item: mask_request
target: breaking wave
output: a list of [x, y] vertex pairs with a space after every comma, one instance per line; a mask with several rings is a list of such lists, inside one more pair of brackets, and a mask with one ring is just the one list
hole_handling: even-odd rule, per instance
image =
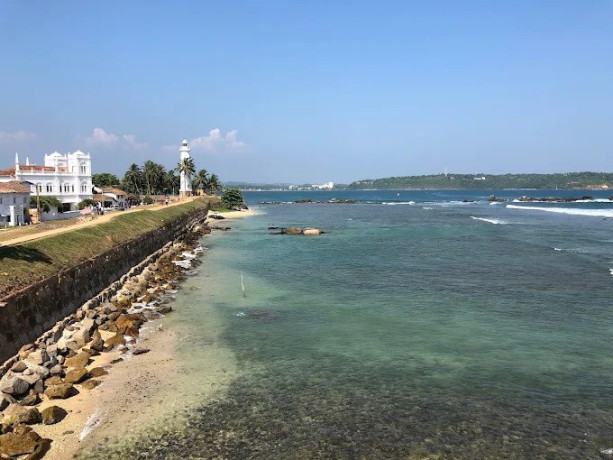
[[522, 206], [514, 205], [507, 205], [506, 207], [509, 209], [515, 209], [537, 211], [549, 212], [562, 214], [583, 216], [598, 217], [602, 217], [613, 218], [613, 209], [576, 209], [572, 208], [550, 207]]

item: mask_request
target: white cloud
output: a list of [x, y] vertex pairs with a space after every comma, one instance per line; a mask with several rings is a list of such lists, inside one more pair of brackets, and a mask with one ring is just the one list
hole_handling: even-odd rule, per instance
[[190, 141], [190, 146], [192, 150], [196, 152], [215, 153], [229, 153], [244, 152], [248, 150], [248, 145], [245, 143], [237, 139], [238, 130], [229, 131], [224, 136], [219, 128], [215, 128], [210, 131], [208, 135], [195, 138]]
[[23, 141], [38, 138], [37, 134], [24, 131], [20, 130], [21, 131], [10, 132], [4, 131], [0, 131], [0, 143], [7, 143], [17, 141]]
[[138, 143], [134, 134], [124, 134], [120, 136], [115, 134], [106, 132], [104, 129], [98, 127], [93, 129], [93, 131], [91, 135], [83, 139], [84, 143], [89, 147], [112, 146], [120, 148], [125, 148], [133, 150], [141, 150], [148, 147], [148, 142]]

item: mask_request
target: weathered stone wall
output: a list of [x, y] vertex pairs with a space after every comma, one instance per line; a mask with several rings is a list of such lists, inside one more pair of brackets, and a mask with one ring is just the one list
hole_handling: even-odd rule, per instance
[[127, 273], [131, 268], [168, 243], [181, 238], [197, 224], [204, 221], [206, 217], [206, 209], [201, 209], [166, 224], [159, 228], [120, 245], [98, 256], [82, 262], [51, 277], [34, 284], [3, 299], [0, 305], [0, 364], [16, 353], [22, 345], [32, 341], [53, 327], [55, 323], [73, 312], [83, 304]]

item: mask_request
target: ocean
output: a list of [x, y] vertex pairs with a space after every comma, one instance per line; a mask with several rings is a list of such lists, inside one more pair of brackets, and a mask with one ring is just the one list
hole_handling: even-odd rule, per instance
[[[218, 348], [233, 358], [232, 380], [212, 397], [188, 408], [184, 425], [165, 428], [163, 422], [138, 442], [107, 444], [104, 451], [107, 458], [305, 458], [610, 458], [605, 451], [613, 447], [613, 201], [608, 200], [613, 191], [505, 191], [403, 191], [245, 192], [246, 201], [259, 214], [240, 220], [219, 223], [233, 228], [204, 238], [204, 262], [180, 288], [165, 326], [179, 331], [177, 359], [193, 373], [192, 385], [182, 390], [198, 392], [199, 376], [208, 373], [201, 351]], [[512, 201], [521, 196], [594, 196], [598, 201], [562, 203]], [[315, 237], [270, 234], [269, 227], [318, 227], [326, 233]], [[201, 330], [212, 326], [218, 332], [214, 341]], [[334, 199], [357, 201], [351, 204], [316, 203]], [[509, 201], [489, 203], [491, 194]], [[295, 200], [314, 201], [295, 205]]]

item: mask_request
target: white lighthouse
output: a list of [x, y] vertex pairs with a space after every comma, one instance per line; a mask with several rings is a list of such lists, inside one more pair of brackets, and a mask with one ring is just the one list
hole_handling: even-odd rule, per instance
[[[180, 196], [191, 196], [192, 192], [191, 179], [184, 171], [180, 171]], [[180, 163], [183, 163], [184, 159], [190, 158], [190, 148], [187, 140], [183, 140], [180, 150]]]

